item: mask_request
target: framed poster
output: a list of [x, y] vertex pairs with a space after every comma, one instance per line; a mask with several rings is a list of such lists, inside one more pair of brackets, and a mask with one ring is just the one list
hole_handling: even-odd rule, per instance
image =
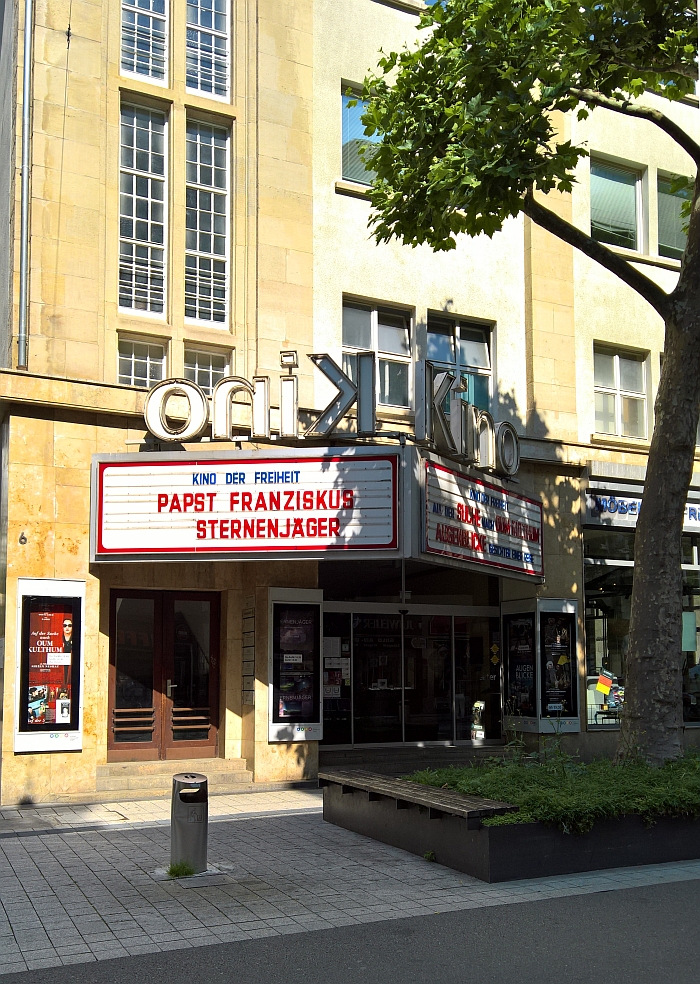
[[85, 582], [45, 579], [19, 579], [17, 605], [17, 692], [14, 752], [36, 752], [82, 749], [82, 655]]
[[506, 663], [505, 682], [505, 712], [507, 717], [537, 717], [535, 616], [534, 612], [503, 615], [504, 649]]
[[540, 672], [541, 718], [572, 718], [578, 715], [578, 692], [576, 646], [576, 614], [570, 611], [566, 612], [539, 611], [540, 652]]
[[270, 638], [271, 646], [269, 704], [269, 742], [295, 742], [322, 739], [321, 603], [315, 598], [322, 593], [314, 591], [270, 589]]

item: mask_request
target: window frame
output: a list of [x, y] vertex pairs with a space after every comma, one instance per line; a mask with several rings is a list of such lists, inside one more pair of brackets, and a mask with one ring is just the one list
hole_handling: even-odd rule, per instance
[[[345, 133], [345, 120], [346, 106], [345, 99], [350, 100], [355, 99], [360, 103], [365, 103], [356, 85], [352, 83], [341, 83], [341, 135], [340, 158], [340, 168], [341, 180], [353, 184], [357, 185], [362, 188], [367, 188], [371, 187], [373, 179], [374, 171], [365, 171], [368, 180], [361, 180], [355, 177], [347, 177], [345, 173], [345, 155], [344, 151], [346, 142], [344, 139]], [[370, 137], [365, 137], [368, 143], [377, 143], [379, 139]]]
[[[117, 259], [117, 307], [119, 315], [164, 321], [168, 319], [169, 289], [169, 170], [170, 165], [169, 140], [169, 115], [166, 110], [126, 100], [120, 103], [120, 121], [118, 196], [121, 197], [121, 177], [123, 173], [139, 176], [147, 176], [149, 180], [162, 178], [163, 186], [163, 244], [143, 243], [151, 248], [161, 248], [163, 253], [163, 308], [161, 312], [142, 309], [134, 306], [122, 306], [120, 302], [121, 288], [121, 241], [133, 243], [134, 247], [138, 242], [134, 237], [123, 237], [121, 233], [121, 201], [118, 202], [118, 223], [119, 227]], [[164, 119], [163, 140], [163, 152], [164, 166], [162, 176], [149, 172], [138, 171], [134, 168], [125, 168], [121, 161], [122, 142], [121, 131], [123, 110], [128, 109], [160, 114]]]
[[[188, 368], [187, 361], [188, 355], [193, 354], [196, 356], [205, 356], [211, 358], [218, 356], [224, 358], [224, 370], [222, 378], [226, 378], [226, 376], [231, 374], [232, 350], [225, 351], [201, 346], [195, 342], [185, 342], [184, 349], [184, 366], [183, 371], [185, 379], [189, 379], [187, 374]], [[197, 378], [197, 374], [200, 365], [196, 364], [194, 368], [195, 374], [193, 381], [203, 389], [207, 396], [211, 397], [214, 387], [219, 380], [212, 382], [209, 388], [201, 385]], [[212, 368], [210, 365], [210, 379], [212, 375]]]
[[[661, 251], [661, 224], [660, 201], [661, 197], [660, 186], [662, 182], [672, 183], [677, 178], [686, 176], [676, 175], [672, 175], [669, 173], [657, 170], [656, 179], [657, 217], [657, 224], [656, 251], [658, 256], [663, 260], [672, 260], [680, 264], [681, 257], [673, 257], [664, 255]], [[674, 195], [670, 197], [682, 197]], [[692, 181], [691, 177], [686, 180]], [[686, 244], [687, 242], [687, 233], [686, 235]]]
[[[170, 0], [164, 0], [164, 13], [162, 17], [164, 28], [164, 73], [162, 79], [150, 74], [146, 74], [125, 68], [122, 63], [124, 46], [124, 27], [123, 18], [125, 6], [138, 12], [134, 5], [137, 0], [120, 0], [120, 39], [119, 72], [121, 77], [143, 81], [165, 88], [169, 88], [170, 60]], [[161, 15], [144, 10], [140, 12], [160, 19]]]
[[[226, 32], [220, 32], [212, 28], [210, 29], [192, 26], [193, 30], [208, 32], [214, 37], [225, 37], [226, 43], [226, 92], [221, 94], [214, 92], [214, 73], [212, 67], [212, 91], [208, 92], [199, 86], [191, 86], [187, 80], [187, 74], [188, 41], [187, 34], [191, 27], [187, 19], [187, 8], [192, 5], [185, 0], [185, 91], [190, 94], [196, 94], [204, 98], [226, 103], [230, 103], [232, 90], [232, 55], [233, 27], [232, 4], [228, 1], [223, 5], [226, 18]], [[201, 81], [201, 67], [198, 77]]]
[[[117, 339], [117, 384], [148, 393], [152, 387], [167, 378], [168, 362], [168, 340], [119, 333]], [[122, 343], [128, 343], [132, 345], [145, 345], [149, 347], [157, 347], [162, 350], [161, 379], [150, 382], [150, 374], [147, 378], [150, 384], [144, 387], [138, 385], [133, 382], [122, 382], [120, 369], [121, 347]], [[133, 368], [134, 354], [132, 350], [132, 369], [131, 378], [134, 379]], [[150, 354], [148, 365], [150, 365]]]
[[[426, 323], [426, 355], [424, 361], [448, 371], [454, 371], [460, 383], [464, 374], [478, 376], [488, 380], [488, 405], [485, 409], [490, 412], [493, 402], [493, 380], [494, 376], [493, 341], [495, 327], [493, 323], [484, 322], [477, 319], [455, 315], [428, 311]], [[488, 355], [489, 369], [473, 366], [461, 362], [460, 355], [461, 332], [463, 328], [467, 330], [476, 330], [484, 333]], [[431, 334], [430, 328], [431, 320], [437, 320], [451, 323], [453, 332], [452, 339], [452, 345], [455, 358], [453, 362], [428, 357], [428, 335]]]
[[[361, 352], [373, 351], [375, 358], [375, 392], [376, 406], [384, 412], [411, 412], [414, 407], [414, 373], [410, 370], [413, 365], [414, 339], [414, 320], [412, 309], [395, 304], [379, 302], [353, 297], [343, 296], [342, 306], [370, 309], [370, 349], [345, 344], [342, 338], [342, 318], [341, 328], [342, 369], [345, 373], [345, 357], [356, 355]], [[380, 310], [390, 314], [403, 316], [406, 320], [409, 335], [408, 342], [408, 355], [404, 356], [380, 350], [378, 346], [379, 326], [379, 314]], [[380, 366], [381, 362], [394, 362], [408, 366], [408, 401], [407, 405], [381, 403], [381, 389]]]
[[[594, 406], [594, 434], [599, 437], [646, 442], [649, 440], [649, 402], [650, 398], [649, 389], [649, 351], [620, 348], [604, 343], [594, 343], [593, 350], [594, 361], [593, 382]], [[622, 432], [622, 397], [643, 401], [644, 434], [640, 436], [627, 435]], [[595, 398], [598, 393], [615, 396], [615, 434], [596, 430]], [[641, 393], [621, 388], [620, 357], [633, 357], [642, 365], [643, 380]], [[595, 357], [596, 353], [613, 357], [614, 375], [615, 385], [611, 387], [595, 383]]]
[[593, 167], [597, 165], [628, 174], [633, 175], [635, 179], [635, 247], [630, 247], [608, 242], [596, 238], [593, 227], [593, 197], [590, 183], [589, 186], [589, 233], [594, 240], [612, 248], [632, 253], [645, 255], [646, 249], [645, 223], [646, 219], [643, 189], [645, 169], [640, 166], [609, 160], [592, 152], [589, 163], [589, 174], [592, 179]]
[[[226, 186], [224, 190], [225, 208], [224, 217], [225, 239], [225, 251], [222, 257], [189, 249], [185, 246], [183, 256], [183, 288], [184, 294], [183, 319], [186, 324], [202, 326], [217, 331], [228, 331], [230, 326], [231, 308], [231, 202], [232, 193], [231, 142], [232, 135], [230, 127], [209, 122], [195, 117], [187, 118], [185, 140], [187, 145], [189, 125], [209, 127], [213, 130], [218, 130], [225, 134], [226, 140], [225, 152], [226, 156], [225, 170]], [[186, 259], [187, 255], [212, 259], [223, 259], [225, 269], [224, 278], [225, 295], [224, 304], [224, 317], [222, 321], [208, 320], [198, 317], [188, 316], [185, 312], [187, 304], [186, 283], [187, 276], [186, 267]], [[185, 153], [185, 198], [189, 187], [221, 194], [221, 190], [211, 186], [190, 183], [187, 177], [187, 159]], [[185, 217], [187, 213], [187, 205], [185, 201]]]

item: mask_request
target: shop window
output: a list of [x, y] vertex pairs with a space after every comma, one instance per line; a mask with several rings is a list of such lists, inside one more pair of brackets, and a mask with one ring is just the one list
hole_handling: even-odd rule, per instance
[[186, 153], [185, 316], [190, 319], [225, 325], [227, 314], [228, 212], [228, 134], [226, 130], [199, 122], [189, 122], [187, 128]]
[[411, 320], [407, 311], [345, 301], [343, 305], [343, 370], [353, 381], [357, 382], [357, 352], [372, 350], [376, 353], [377, 369], [377, 400], [380, 405], [402, 408], [410, 408], [411, 392]]
[[590, 189], [591, 236], [599, 242], [635, 250], [639, 249], [640, 175], [637, 171], [593, 160], [591, 164]]
[[683, 202], [691, 199], [692, 195], [690, 188], [678, 188], [672, 179], [659, 176], [657, 181], [658, 201], [658, 250], [660, 256], [677, 259], [681, 259], [687, 243], [687, 233], [684, 229], [685, 221], [681, 213]]
[[122, 0], [121, 45], [121, 72], [146, 77], [153, 80], [165, 80], [167, 69], [167, 11], [166, 0]]
[[228, 16], [229, 0], [187, 0], [186, 67], [186, 85], [188, 89], [223, 98], [228, 97], [229, 83], [229, 27]]
[[166, 120], [163, 113], [141, 107], [123, 105], [121, 112], [119, 307], [161, 315], [164, 311], [165, 293], [166, 196], [165, 161]]
[[363, 146], [379, 141], [378, 135], [369, 136], [365, 131], [360, 118], [366, 110], [367, 102], [354, 95], [342, 93], [342, 179], [361, 184], [370, 185], [375, 175], [374, 170], [366, 170], [364, 162], [360, 155], [360, 151]]
[[118, 376], [120, 384], [148, 389], [164, 378], [165, 374], [165, 351], [162, 345], [127, 339], [120, 339], [118, 349]]
[[[462, 385], [461, 397], [467, 402], [483, 410], [490, 410], [491, 369], [490, 346], [490, 330], [484, 326], [470, 321], [429, 315], [427, 329], [427, 357], [428, 361], [455, 372]], [[449, 405], [444, 408], [449, 414]]]
[[620, 352], [611, 349], [595, 347], [594, 352], [595, 421], [596, 433], [634, 438], [645, 438], [647, 433], [647, 401], [646, 356], [640, 353]]
[[207, 395], [211, 395], [214, 387], [218, 381], [228, 375], [228, 360], [226, 355], [192, 349], [185, 349], [185, 378], [194, 382], [202, 388]]

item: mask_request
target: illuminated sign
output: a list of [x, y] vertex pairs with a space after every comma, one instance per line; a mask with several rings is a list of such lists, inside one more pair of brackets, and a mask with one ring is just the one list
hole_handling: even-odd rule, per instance
[[124, 456], [118, 460], [97, 460], [94, 477], [93, 558], [137, 559], [145, 555], [209, 556], [214, 555], [313, 555], [370, 550], [398, 549], [398, 494], [399, 454], [392, 450], [334, 449], [323, 452], [238, 454], [222, 459], [179, 455], [165, 459], [155, 455]]
[[425, 524], [424, 549], [428, 553], [539, 577], [543, 576], [542, 530], [542, 507], [540, 503], [496, 486], [462, 474], [441, 464], [426, 459], [425, 464], [424, 518]]
[[[617, 492], [605, 490], [587, 490], [585, 498], [585, 512], [584, 523], [587, 525], [635, 528], [642, 503], [642, 497], [625, 492]], [[685, 507], [683, 527], [686, 532], [700, 532], [700, 502], [687, 502]]]

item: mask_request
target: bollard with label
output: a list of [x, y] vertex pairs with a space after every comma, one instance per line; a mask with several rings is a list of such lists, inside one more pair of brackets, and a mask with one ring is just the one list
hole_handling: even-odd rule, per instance
[[208, 781], [205, 775], [193, 773], [181, 773], [173, 776], [173, 782], [171, 808], [171, 865], [188, 864], [195, 873], [205, 872], [207, 867], [208, 805]]

